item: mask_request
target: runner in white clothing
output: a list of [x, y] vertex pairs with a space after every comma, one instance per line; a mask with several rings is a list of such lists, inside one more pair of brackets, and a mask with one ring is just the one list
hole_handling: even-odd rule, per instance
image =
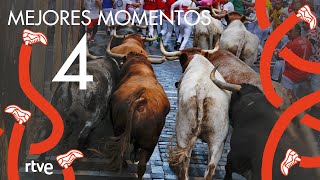
[[[132, 0], [133, 3], [136, 3], [140, 5], [138, 6], [128, 5], [128, 10], [130, 13], [131, 17], [133, 17], [134, 13], [140, 18], [141, 14], [142, 16], [143, 10], [143, 0]], [[138, 23], [137, 19], [135, 19], [135, 23]]]
[[[117, 19], [118, 22], [121, 23], [127, 20], [127, 14], [123, 12], [119, 13], [117, 14], [118, 13], [117, 12], [121, 10], [125, 10], [129, 12], [128, 8], [126, 7], [135, 7], [137, 8], [142, 5], [141, 4], [140, 2], [134, 2], [130, 0], [115, 0], [114, 5], [113, 16], [114, 14], [114, 19]], [[115, 23], [117, 23], [116, 20]], [[117, 15], [117, 16], [116, 17], [116, 13]]]
[[[189, 25], [193, 23], [193, 19], [192, 17], [193, 13], [188, 13], [187, 15], [186, 12], [188, 11], [188, 7], [189, 7], [191, 3], [193, 8], [197, 6], [190, 0], [177, 0], [171, 7], [171, 11], [175, 11], [173, 10], [177, 7], [180, 9], [178, 10], [183, 10], [183, 13], [180, 13], [180, 24], [178, 24], [179, 34], [179, 36], [177, 42], [177, 47], [176, 45], [175, 49], [183, 50], [185, 47], [188, 41], [193, 29], [193, 26]], [[186, 20], [189, 22], [187, 23], [185, 22], [185, 18], [184, 17], [186, 13], [186, 18]], [[183, 37], [183, 42], [182, 40]]]

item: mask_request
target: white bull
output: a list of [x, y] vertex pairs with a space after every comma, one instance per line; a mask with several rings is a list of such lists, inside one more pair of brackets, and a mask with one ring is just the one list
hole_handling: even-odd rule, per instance
[[200, 22], [204, 22], [206, 24], [208, 23], [208, 25], [203, 25], [202, 23], [197, 23], [194, 28], [194, 36], [193, 47], [198, 47], [204, 49], [213, 49], [215, 44], [219, 39], [224, 30], [223, 25], [220, 20], [213, 18], [209, 13], [209, 11], [203, 11], [203, 13], [207, 13], [206, 17], [204, 17], [201, 12], [200, 21]]
[[[229, 121], [228, 112], [231, 93], [220, 89], [215, 84], [210, 81], [210, 73], [214, 67], [206, 58], [198, 54], [191, 55], [187, 53], [180, 56], [180, 62], [184, 70], [178, 89], [178, 110], [176, 122], [176, 130], [177, 146], [175, 150], [171, 149], [169, 159], [170, 165], [178, 165], [178, 179], [188, 179], [188, 169], [192, 150], [198, 138], [199, 138], [208, 143], [209, 152], [208, 155], [208, 167], [205, 173], [205, 179], [212, 179], [215, 173], [215, 170], [221, 157], [222, 151], [224, 146], [224, 142], [228, 132]], [[220, 73], [216, 72], [216, 77], [222, 81], [224, 80]], [[190, 58], [193, 58], [188, 60], [182, 60]]]
[[243, 22], [249, 19], [244, 16], [236, 12], [233, 12], [226, 15], [225, 18], [228, 24], [227, 28], [225, 30], [222, 34], [220, 42], [220, 49], [229, 51], [235, 55], [243, 61], [251, 67], [257, 58], [258, 49], [260, 41], [257, 36], [248, 31], [244, 25]]

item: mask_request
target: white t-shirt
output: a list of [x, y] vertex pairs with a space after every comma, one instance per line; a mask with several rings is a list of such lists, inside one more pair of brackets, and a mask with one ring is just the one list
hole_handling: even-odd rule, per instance
[[[126, 10], [127, 3], [128, 4], [132, 4], [132, 1], [130, 0], [115, 0], [114, 3], [114, 8], [115, 6], [113, 13], [114, 17], [118, 11], [122, 10]], [[126, 20], [126, 14], [123, 12], [122, 12], [118, 14], [117, 17], [117, 18], [119, 22], [124, 22], [122, 21]]]
[[228, 13], [235, 11], [234, 10], [234, 5], [230, 2], [227, 3], [223, 5], [221, 5], [221, 8], [222, 10], [227, 12]]
[[84, 5], [85, 9], [90, 11], [90, 13], [85, 14], [91, 19], [98, 19], [99, 17], [100, 10], [97, 4], [96, 5], [96, 0], [85, 0], [84, 3]]

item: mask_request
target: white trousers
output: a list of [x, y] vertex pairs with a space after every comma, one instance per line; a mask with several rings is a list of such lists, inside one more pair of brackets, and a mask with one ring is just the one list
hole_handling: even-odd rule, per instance
[[162, 21], [163, 25], [161, 32], [163, 38], [163, 42], [164, 46], [167, 46], [168, 45], [168, 41], [169, 41], [172, 34], [172, 32], [174, 27], [168, 20], [164, 20]]
[[[105, 8], [107, 9], [103, 9], [103, 10], [104, 13], [106, 20], [109, 15], [111, 11], [112, 13], [112, 8]], [[111, 21], [107, 21], [107, 25], [111, 25]], [[113, 16], [114, 19], [114, 14], [112, 14]]]
[[[135, 13], [140, 19], [141, 14], [143, 11], [141, 7], [136, 8], [130, 7], [129, 6], [128, 10], [131, 16], [132, 19], [134, 14]], [[138, 23], [138, 21], [139, 20], [135, 19], [135, 23]]]
[[[178, 50], [182, 50], [186, 48], [185, 47], [188, 41], [193, 29], [193, 26], [190, 25], [185, 22], [183, 16], [180, 20], [181, 22], [179, 23], [182, 23], [178, 26], [179, 28], [179, 34], [177, 42], [181, 43], [180, 49]], [[192, 16], [188, 16], [190, 17], [187, 17], [188, 22], [191, 23], [192, 23]], [[182, 40], [183, 37], [183, 42]]]
[[[157, 15], [158, 17], [156, 23], [157, 21], [157, 31], [159, 34], [162, 30], [161, 31], [160, 18], [160, 10], [162, 12], [165, 10], [159, 9]], [[163, 22], [162, 21], [162, 23], [163, 23]], [[163, 27], [163, 24], [162, 25]]]
[[[151, 26], [150, 23], [154, 23], [155, 21], [155, 19], [153, 19], [153, 22], [150, 22], [149, 17], [151, 12], [148, 10], [144, 10], [146, 14], [148, 26], [149, 29], [148, 36], [153, 36], [154, 32], [154, 28], [152, 24]], [[156, 15], [157, 12], [152, 12], [153, 17], [155, 15]], [[144, 30], [142, 31], [144, 35], [146, 34], [146, 30]]]

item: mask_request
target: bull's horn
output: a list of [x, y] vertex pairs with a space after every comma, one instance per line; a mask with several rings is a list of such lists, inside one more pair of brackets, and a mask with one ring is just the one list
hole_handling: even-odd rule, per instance
[[[222, 14], [218, 15], [216, 12], [217, 9], [214, 9], [211, 5], [211, 11], [213, 15], [213, 17], [218, 18], [223, 18], [227, 15], [226, 14]], [[220, 10], [220, 12], [221, 12], [221, 11]]]
[[112, 28], [116, 28], [118, 26], [116, 25], [106, 25], [107, 27], [111, 29]]
[[96, 56], [92, 55], [89, 53], [87, 53], [87, 58], [91, 60], [101, 59], [105, 57], [106, 56]]
[[198, 7], [188, 7], [188, 10], [193, 10], [197, 11], [201, 9]]
[[222, 11], [221, 10], [221, 5], [219, 0], [218, 2], [218, 10]]
[[122, 54], [120, 54], [112, 53], [110, 47], [111, 47], [111, 43], [113, 39], [113, 37], [112, 37], [107, 47], [106, 52], [108, 55], [114, 58], [118, 59], [122, 59], [126, 56]]
[[223, 11], [220, 9], [220, 5], [217, 10], [215, 7], [214, 9], [211, 5], [211, 10], [215, 12], [216, 13], [221, 13]]
[[215, 78], [215, 73], [217, 69], [219, 66], [219, 65], [215, 67], [212, 71], [210, 75], [210, 78], [213, 82], [215, 84], [221, 89], [225, 89], [231, 91], [240, 91], [241, 87], [240, 85], [237, 85], [224, 82], [220, 81], [219, 80]]
[[166, 59], [160, 56], [156, 56], [150, 55], [149, 54], [148, 59], [152, 64], [162, 64], [165, 60]]
[[216, 45], [215, 43], [215, 48], [211, 50], [200, 50], [204, 53], [207, 53], [212, 54], [219, 50], [220, 39], [221, 35], [220, 36], [217, 40]]
[[116, 38], [122, 39], [128, 36], [129, 35], [117, 35], [116, 31], [116, 27], [113, 32], [112, 36]]
[[152, 38], [142, 37], [142, 39], [143, 39], [147, 42], [152, 42], [156, 40], [157, 40], [158, 36], [157, 35], [157, 31], [154, 31], [154, 34]]
[[192, 4], [195, 3], [196, 0], [192, 0], [192, 1], [189, 6], [188, 9], [192, 7]]
[[159, 42], [160, 44], [160, 50], [163, 55], [167, 57], [170, 56], [180, 56], [181, 55], [181, 51], [169, 52], [166, 51], [163, 45], [162, 39], [161, 37]]
[[135, 28], [145, 29], [148, 27], [146, 26], [138, 25], [134, 24], [133, 26], [137, 27]]
[[219, 50], [219, 46], [216, 46], [214, 49], [210, 50], [201, 50], [202, 53], [205, 53], [212, 54]]
[[221, 13], [222, 11], [218, 9], [212, 8], [212, 10], [216, 13]]
[[176, 60], [179, 59], [179, 56], [168, 56], [170, 57], [166, 57], [164, 58], [170, 61]]
[[90, 53], [87, 45], [86, 54], [88, 59], [93, 60], [104, 58], [104, 56], [95, 56], [91, 54]]

